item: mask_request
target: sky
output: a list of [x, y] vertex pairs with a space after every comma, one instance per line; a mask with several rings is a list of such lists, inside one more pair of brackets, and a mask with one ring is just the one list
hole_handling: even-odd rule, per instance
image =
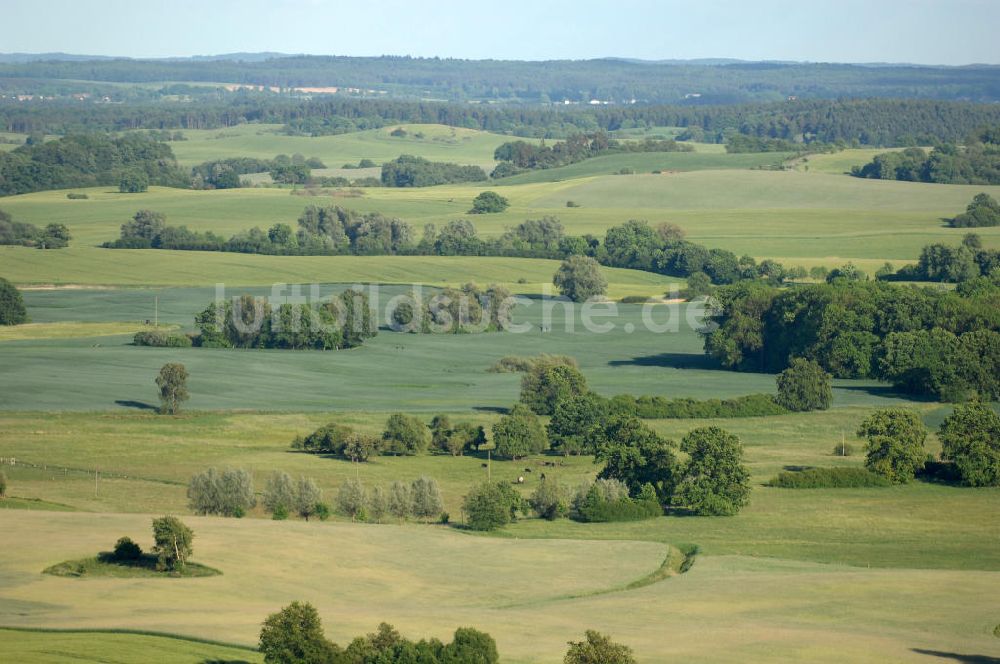
[[330, 55], [373, 56], [382, 54], [479, 59], [583, 59], [605, 57], [664, 59], [727, 58], [824, 62], [896, 62], [955, 65], [975, 63], [1000, 64], [1000, 40], [995, 35], [1000, 22], [1000, 0], [503, 0], [496, 2], [441, 0], [177, 0], [1, 0], [0, 17], [5, 27], [0, 38], [0, 52], [58, 52], [135, 57], [165, 57], [265, 51]]

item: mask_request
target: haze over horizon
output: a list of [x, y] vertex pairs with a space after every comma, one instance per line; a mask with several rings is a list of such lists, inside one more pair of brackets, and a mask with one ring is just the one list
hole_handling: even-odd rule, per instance
[[742, 3], [731, 0], [708, 0], [696, 6], [677, 1], [634, 0], [575, 2], [560, 0], [544, 3], [510, 0], [499, 14], [452, 0], [434, 2], [431, 8], [395, 0], [377, 0], [356, 6], [321, 0], [221, 0], [208, 5], [190, 0], [151, 4], [128, 3], [121, 0], [54, 0], [44, 3], [10, 0], [2, 10], [7, 23], [20, 28], [5, 36], [0, 51], [7, 53], [55, 53], [142, 58], [209, 56], [221, 54], [273, 52], [288, 54], [360, 56], [402, 55], [483, 60], [580, 60], [606, 57], [651, 60], [731, 59], [763, 61], [953, 65], [1000, 64], [1000, 52], [992, 31], [1000, 22], [1000, 4], [986, 0], [887, 0], [875, 6], [861, 0], [846, 0], [831, 6], [780, 0]]

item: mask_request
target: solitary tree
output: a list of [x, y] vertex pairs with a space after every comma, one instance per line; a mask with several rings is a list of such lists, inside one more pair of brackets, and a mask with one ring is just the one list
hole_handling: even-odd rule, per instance
[[786, 409], [798, 412], [828, 409], [832, 398], [831, 377], [817, 362], [800, 358], [796, 358], [791, 361], [790, 366], [777, 377], [778, 403]]
[[470, 214], [482, 214], [499, 213], [505, 211], [509, 206], [509, 200], [493, 191], [484, 191], [475, 197], [472, 208], [469, 211]]
[[263, 624], [259, 641], [259, 649], [263, 656], [266, 664], [333, 664], [339, 660], [340, 648], [325, 638], [318, 613], [312, 605], [308, 603], [293, 602], [288, 606], [268, 617]]
[[192, 542], [194, 535], [190, 528], [174, 517], [170, 516], [153, 519], [154, 545], [153, 551], [158, 557], [157, 567], [161, 570], [182, 570], [187, 560], [193, 553]]
[[564, 659], [564, 664], [637, 664], [630, 648], [624, 645], [615, 643], [607, 636], [592, 630], [587, 630], [585, 635], [587, 640], [579, 642], [569, 642], [570, 647]]
[[344, 514], [351, 517], [352, 521], [364, 514], [366, 501], [365, 490], [360, 480], [356, 478], [348, 478], [340, 487], [337, 497], [337, 505], [339, 510]]
[[0, 276], [0, 325], [16, 325], [28, 322], [27, 312], [20, 291], [9, 281]]
[[738, 437], [717, 427], [692, 429], [682, 440], [680, 449], [689, 454], [690, 459], [674, 492], [672, 502], [676, 505], [686, 507], [701, 515], [729, 516], [735, 514], [748, 503], [750, 491], [749, 472], [743, 464], [743, 449]]
[[926, 453], [923, 446], [928, 432], [918, 414], [913, 411], [899, 408], [887, 408], [876, 411], [862, 422], [857, 432], [857, 436], [868, 439], [866, 461], [866, 465], [871, 471], [884, 477], [897, 484], [908, 482], [913, 479], [917, 471], [924, 467], [926, 460]]
[[548, 441], [546, 432], [538, 417], [527, 407], [522, 404], [515, 404], [509, 414], [503, 416], [493, 426], [493, 437], [497, 455], [513, 459], [517, 459], [532, 454], [538, 454], [548, 447]]
[[184, 365], [179, 363], [168, 363], [163, 366], [155, 380], [158, 387], [161, 406], [159, 410], [160, 414], [175, 414], [179, 412], [181, 402], [188, 400], [187, 380], [189, 375]]
[[553, 282], [563, 296], [567, 297], [576, 302], [582, 302], [594, 296], [605, 294], [607, 287], [607, 282], [601, 273], [599, 263], [591, 257], [574, 255], [563, 261], [554, 276]]
[[1000, 486], [1000, 417], [988, 405], [978, 401], [956, 406], [954, 412], [945, 419], [940, 428], [939, 435], [942, 445], [942, 458], [953, 462], [963, 483], [970, 486]]
[[414, 480], [411, 486], [411, 495], [413, 515], [421, 519], [430, 519], [438, 516], [443, 509], [443, 503], [439, 486], [436, 480], [425, 476]]

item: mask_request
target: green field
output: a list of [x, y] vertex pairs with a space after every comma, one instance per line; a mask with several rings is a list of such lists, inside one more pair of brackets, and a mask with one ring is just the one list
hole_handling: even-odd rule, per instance
[[[187, 140], [170, 143], [181, 166], [192, 166], [206, 161], [235, 157], [252, 157], [269, 160], [278, 154], [301, 154], [307, 157], [318, 157], [330, 168], [338, 168], [345, 164], [355, 164], [362, 159], [370, 159], [380, 164], [404, 154], [418, 154], [430, 160], [479, 165], [489, 172], [494, 167], [493, 152], [501, 144], [512, 139], [508, 136], [474, 130], [434, 125], [396, 124], [379, 129], [322, 137], [290, 136], [281, 132], [282, 125], [244, 124], [223, 129], [182, 131]], [[397, 128], [402, 128], [409, 133], [404, 137], [394, 137], [389, 134]], [[423, 138], [415, 137], [422, 132]]]
[[[914, 408], [934, 432], [952, 406], [909, 399], [874, 381], [836, 380], [831, 410], [757, 418], [646, 421], [659, 433], [676, 441], [697, 426], [719, 425], [741, 437], [752, 484], [750, 505], [733, 518], [670, 516], [634, 523], [587, 524], [524, 518], [492, 536], [475, 536], [455, 526], [271, 520], [259, 505], [243, 520], [191, 516], [185, 489], [191, 476], [211, 466], [250, 470], [259, 493], [273, 470], [314, 478], [329, 503], [347, 478], [359, 478], [368, 487], [430, 476], [438, 480], [452, 524], [462, 522], [462, 496], [486, 477], [516, 481], [528, 495], [543, 473], [572, 488], [598, 471], [592, 457], [534, 456], [516, 462], [488, 459], [485, 453], [376, 458], [362, 464], [290, 451], [292, 439], [333, 420], [376, 435], [393, 411], [491, 426], [518, 397], [520, 376], [485, 371], [503, 355], [565, 354], [576, 357], [593, 390], [607, 396], [623, 393], [706, 399], [775, 392], [775, 375], [721, 371], [703, 355], [695, 304], [656, 304], [654, 321], [678, 320], [677, 328], [657, 333], [644, 326], [642, 305], [619, 305], [610, 333], [587, 331], [580, 308], [556, 304], [547, 322], [540, 294], [549, 290], [558, 261], [475, 257], [311, 257], [100, 249], [140, 207], [165, 212], [169, 223], [226, 235], [296, 219], [305, 205], [336, 205], [399, 216], [416, 228], [471, 217], [483, 236], [496, 236], [525, 219], [557, 215], [569, 234], [598, 234], [629, 219], [677, 223], [698, 243], [797, 265], [834, 267], [850, 260], [871, 272], [885, 261], [912, 262], [928, 242], [960, 242], [964, 232], [944, 224], [981, 190], [1000, 198], [1000, 188], [862, 180], [841, 174], [882, 150], [850, 150], [791, 161], [789, 170], [765, 170], [787, 154], [726, 154], [722, 145], [697, 145], [694, 153], [610, 155], [490, 184], [406, 189], [369, 188], [359, 196], [306, 196], [281, 187], [199, 192], [155, 187], [140, 196], [91, 187], [88, 200], [67, 200], [65, 190], [3, 198], [0, 207], [22, 222], [68, 224], [74, 238], [66, 250], [0, 247], [0, 275], [22, 286], [31, 324], [0, 329], [0, 468], [8, 478], [8, 497], [0, 500], [0, 661], [53, 664], [76, 662], [261, 662], [253, 648], [263, 618], [294, 599], [318, 606], [328, 635], [342, 644], [387, 620], [409, 638], [449, 638], [457, 626], [472, 625], [496, 637], [504, 664], [555, 663], [586, 629], [598, 629], [633, 647], [639, 662], [999, 662], [1000, 489], [972, 489], [922, 481], [888, 488], [791, 490], [763, 486], [776, 473], [792, 467], [861, 466], [863, 443], [852, 434], [873, 409], [890, 404]], [[166, 329], [186, 331], [224, 283], [227, 295], [269, 295], [274, 283], [317, 285], [324, 297], [353, 284], [369, 284], [380, 305], [415, 284], [431, 287], [500, 283], [530, 299], [516, 308], [513, 322], [530, 324], [528, 332], [417, 336], [384, 329], [357, 349], [327, 352], [136, 347], [130, 338], [155, 318]], [[324, 159], [329, 175], [363, 176], [375, 171], [338, 170], [365, 157], [380, 163], [404, 153], [492, 168], [494, 148], [511, 137], [432, 125], [407, 125], [407, 138], [388, 136], [395, 127], [321, 138], [285, 136], [276, 125], [252, 125], [193, 132], [171, 145], [184, 166], [218, 158], [299, 153]], [[48, 565], [94, 557], [125, 534], [150, 547], [150, 517], [179, 514], [196, 532], [194, 561], [223, 572], [207, 578], [63, 578], [41, 573]], [[155, 372], [166, 362], [185, 363], [192, 397], [177, 417], [156, 415]], [[640, 295], [659, 298], [683, 281], [645, 272], [604, 268], [611, 298]], [[474, 196], [495, 187], [512, 203], [503, 214], [466, 217]], [[689, 544], [700, 548], [690, 572], [658, 576]], [[1000, 248], [1000, 228], [978, 229], [986, 247]], [[846, 459], [831, 454], [842, 440], [859, 451]], [[941, 444], [932, 432], [926, 451], [937, 456]], [[628, 134], [675, 133], [669, 127]]]

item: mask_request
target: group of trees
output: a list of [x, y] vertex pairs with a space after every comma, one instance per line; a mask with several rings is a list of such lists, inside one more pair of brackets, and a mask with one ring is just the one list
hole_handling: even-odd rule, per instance
[[285, 184], [304, 184], [310, 181], [312, 169], [326, 168], [325, 164], [317, 157], [307, 158], [303, 155], [297, 153], [292, 155], [280, 154], [272, 159], [263, 159], [247, 157], [229, 158], [205, 162], [192, 168], [191, 177], [191, 186], [195, 189], [223, 189], [238, 188], [245, 185], [240, 175], [268, 172], [274, 182]]
[[138, 188], [143, 191], [149, 184], [182, 187], [187, 186], [189, 179], [185, 172], [179, 168], [170, 147], [140, 134], [128, 134], [118, 137], [93, 133], [69, 135], [52, 141], [21, 146], [10, 152], [0, 152], [0, 196], [52, 189], [106, 185], [118, 186], [124, 191]]
[[499, 658], [495, 641], [486, 633], [467, 627], [456, 629], [451, 643], [445, 644], [435, 638], [413, 642], [403, 637], [390, 624], [382, 623], [375, 633], [355, 638], [345, 649], [325, 637], [318, 611], [308, 603], [293, 602], [280, 611], [267, 617], [262, 626], [258, 647], [267, 664], [386, 664], [392, 662], [410, 662], [424, 664], [498, 664]]
[[1000, 126], [972, 133], [962, 148], [950, 143], [940, 144], [928, 155], [924, 149], [914, 147], [898, 152], [893, 152], [877, 155], [869, 164], [851, 169], [854, 175], [865, 178], [936, 183], [965, 184], [1000, 184]]
[[0, 210], [0, 245], [13, 245], [33, 247], [41, 249], [57, 249], [66, 247], [71, 237], [69, 230], [65, 225], [57, 223], [47, 224], [43, 230], [32, 224], [14, 221], [7, 212]]
[[340, 294], [318, 304], [281, 304], [273, 308], [266, 299], [246, 295], [223, 302], [212, 303], [194, 318], [200, 333], [193, 339], [195, 344], [205, 347], [303, 349], [330, 350], [356, 347], [377, 334], [377, 326], [375, 316], [366, 293], [353, 289], [347, 289]]
[[[156, 570], [163, 572], [183, 572], [186, 563], [193, 553], [193, 531], [176, 517], [165, 516], [152, 519], [154, 545], [151, 552], [156, 558]], [[129, 537], [125, 536], [118, 539], [108, 559], [116, 563], [133, 564], [143, 558], [143, 549]]]
[[394, 481], [387, 490], [379, 485], [367, 490], [359, 478], [351, 478], [344, 481], [339, 488], [336, 498], [336, 505], [339, 512], [355, 521], [368, 521], [381, 524], [388, 516], [401, 523], [407, 519], [413, 517], [425, 522], [437, 519], [446, 523], [449, 517], [443, 510], [443, 500], [438, 482], [433, 478], [422, 476], [408, 484], [401, 481]]
[[[953, 466], [955, 476], [960, 483], [972, 487], [1000, 486], [1000, 415], [987, 403], [976, 400], [956, 406], [952, 413], [941, 422], [938, 435], [942, 445], [941, 458]], [[901, 407], [876, 410], [860, 424], [856, 435], [867, 439], [866, 468], [894, 484], [908, 483], [931, 461], [924, 447], [928, 432], [918, 413]]]
[[905, 280], [959, 283], [974, 280], [978, 277], [991, 277], [995, 281], [1000, 280], [1000, 251], [983, 248], [981, 239], [977, 234], [967, 233], [959, 246], [940, 243], [934, 243], [923, 247], [917, 263], [904, 266], [894, 273], [885, 277], [892, 280]]
[[565, 139], [548, 146], [543, 141], [538, 145], [521, 140], [503, 143], [494, 151], [494, 159], [500, 162], [491, 174], [492, 178], [502, 178], [529, 170], [555, 168], [605, 154], [628, 152], [670, 152], [693, 151], [692, 146], [669, 140], [620, 141], [612, 138], [604, 131], [573, 134]]
[[452, 422], [447, 415], [435, 415], [428, 427], [417, 417], [395, 412], [388, 418], [381, 436], [374, 436], [358, 432], [347, 426], [333, 422], [326, 424], [304, 437], [296, 437], [291, 444], [292, 449], [318, 454], [336, 455], [351, 461], [362, 462], [377, 454], [396, 456], [421, 454], [432, 446], [437, 451], [455, 456], [476, 449], [487, 441], [483, 428], [467, 422]]
[[[216, 515], [239, 518], [245, 516], [257, 503], [252, 474], [246, 470], [229, 468], [219, 471], [213, 467], [193, 476], [189, 483], [187, 493], [190, 508], [194, 513], [202, 515]], [[281, 471], [274, 471], [268, 479], [263, 494], [262, 504], [278, 520], [286, 518], [291, 514], [296, 514], [306, 520], [315, 515], [324, 518], [329, 514], [329, 509], [322, 501], [322, 492], [312, 478], [302, 477], [296, 482], [288, 474]]]
[[1000, 204], [993, 197], [986, 193], [980, 193], [973, 197], [965, 212], [958, 215], [950, 220], [950, 225], [955, 228], [987, 227], [1000, 226]]
[[381, 184], [387, 187], [421, 187], [452, 183], [479, 182], [487, 180], [487, 175], [481, 167], [472, 165], [463, 165], [441, 162], [434, 162], [422, 157], [411, 155], [402, 155], [397, 158], [383, 163], [381, 169]]
[[705, 335], [705, 351], [728, 369], [777, 372], [786, 369], [794, 358], [810, 359], [835, 378], [882, 378], [909, 392], [932, 395], [947, 400], [960, 400], [975, 392], [989, 399], [1000, 394], [1000, 287], [982, 277], [972, 288], [949, 292], [877, 282], [837, 280], [833, 283], [779, 290], [762, 284], [746, 283], [718, 289], [717, 327]]

